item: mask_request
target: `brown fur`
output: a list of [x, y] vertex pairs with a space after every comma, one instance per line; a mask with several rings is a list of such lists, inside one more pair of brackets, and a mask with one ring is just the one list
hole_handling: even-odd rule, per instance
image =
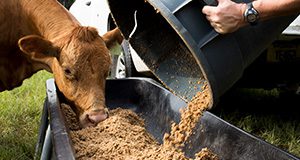
[[88, 126], [90, 122], [85, 119], [90, 115], [93, 115], [95, 111], [104, 110], [105, 106], [104, 92], [105, 80], [109, 71], [110, 61], [110, 55], [105, 43], [111, 44], [115, 41], [121, 42], [122, 38], [119, 30], [115, 29], [102, 37], [99, 36], [96, 29], [91, 27], [82, 27], [74, 17], [61, 5], [55, 0], [11, 0], [7, 1], [0, 1], [0, 11], [5, 14], [0, 14], [0, 77], [0, 91], [9, 90], [21, 85], [23, 80], [42, 69], [52, 72], [59, 90], [63, 93], [67, 100], [74, 104], [83, 126]]

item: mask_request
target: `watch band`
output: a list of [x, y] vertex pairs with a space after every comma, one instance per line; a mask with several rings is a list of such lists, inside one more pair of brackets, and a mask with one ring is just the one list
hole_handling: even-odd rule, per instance
[[248, 2], [250, 3], [247, 3], [247, 8], [244, 13], [244, 15], [245, 21], [246, 21], [251, 25], [256, 25], [258, 21], [259, 17], [259, 13], [258, 12], [253, 6], [252, 2]]

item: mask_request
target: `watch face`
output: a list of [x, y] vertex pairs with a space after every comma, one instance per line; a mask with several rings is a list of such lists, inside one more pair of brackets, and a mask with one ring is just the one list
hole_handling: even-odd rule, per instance
[[248, 3], [247, 4], [247, 8], [245, 12], [244, 13], [245, 20], [251, 24], [249, 25], [253, 25], [257, 24], [257, 22], [259, 18], [259, 14], [253, 7], [252, 2]]
[[255, 22], [256, 20], [256, 15], [252, 14], [251, 14], [247, 16], [248, 22]]

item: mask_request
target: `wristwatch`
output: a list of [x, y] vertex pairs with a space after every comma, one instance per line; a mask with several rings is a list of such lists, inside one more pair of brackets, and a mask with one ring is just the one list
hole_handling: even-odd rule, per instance
[[248, 2], [250, 3], [247, 3], [247, 8], [244, 13], [244, 17], [247, 22], [251, 25], [256, 25], [259, 19], [259, 15], [258, 11], [254, 8], [252, 2]]

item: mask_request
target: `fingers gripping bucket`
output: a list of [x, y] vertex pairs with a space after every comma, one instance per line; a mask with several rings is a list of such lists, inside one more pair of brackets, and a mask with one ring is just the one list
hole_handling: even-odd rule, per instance
[[[236, 82], [242, 75], [245, 68], [255, 60], [264, 49], [276, 39], [281, 33], [292, 21], [297, 16], [287, 17], [283, 17], [262, 23], [256, 26], [243, 28], [234, 33], [225, 35], [218, 35], [210, 25], [205, 16], [200, 12], [206, 2], [198, 0], [146, 0], [108, 0], [112, 16], [122, 33], [149, 68], [161, 81], [166, 87], [186, 101], [190, 101], [193, 96], [201, 90], [201, 86], [206, 82], [210, 85], [214, 102]], [[132, 31], [136, 26], [135, 32], [131, 34]]]

